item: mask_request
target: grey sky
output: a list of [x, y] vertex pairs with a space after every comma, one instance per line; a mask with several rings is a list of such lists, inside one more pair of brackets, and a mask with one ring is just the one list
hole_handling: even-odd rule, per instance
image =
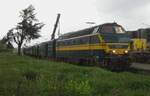
[[[104, 0], [102, 3], [101, 0], [97, 0], [96, 6], [97, 6], [98, 13], [106, 16], [102, 17], [106, 20], [107, 18], [111, 20], [112, 19], [114, 19], [114, 21], [117, 21], [123, 24], [126, 29], [129, 30], [136, 29], [142, 27], [148, 27], [141, 23], [150, 24], [150, 19], [149, 21], [150, 13], [150, 1], [148, 0]], [[103, 17], [108, 16], [105, 18]]]
[[149, 26], [145, 24], [150, 24], [150, 18], [149, 20], [150, 14], [150, 0], [1, 0], [0, 3], [0, 13], [1, 11], [0, 20], [0, 27], [1, 25], [0, 32], [0, 39], [6, 34], [8, 30], [16, 25], [19, 20], [18, 15], [19, 17], [19, 11], [27, 7], [31, 4], [35, 7], [37, 14], [37, 18], [42, 22], [46, 24], [43, 28], [41, 33], [42, 37], [40, 39], [36, 40], [31, 44], [38, 43], [44, 41], [51, 39], [50, 38], [51, 33], [56, 19], [57, 13], [61, 13], [60, 27], [61, 33], [64, 33], [84, 28], [91, 26], [91, 25], [86, 24], [85, 22], [91, 21], [97, 23], [95, 24], [100, 24], [108, 22], [113, 22], [115, 21], [122, 25], [127, 30], [134, 30], [143, 27], [149, 27]]

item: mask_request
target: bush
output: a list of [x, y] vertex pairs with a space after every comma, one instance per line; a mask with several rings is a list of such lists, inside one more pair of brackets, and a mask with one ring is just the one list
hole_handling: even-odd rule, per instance
[[23, 78], [24, 76], [26, 80], [38, 80], [40, 76], [39, 75], [36, 71], [32, 70], [28, 70], [23, 73]]
[[65, 96], [91, 96], [91, 92], [92, 94], [91, 90], [92, 92], [91, 88], [92, 89], [90, 85], [88, 80], [83, 81], [79, 81], [71, 80], [70, 81], [69, 80], [65, 86], [66, 92]]

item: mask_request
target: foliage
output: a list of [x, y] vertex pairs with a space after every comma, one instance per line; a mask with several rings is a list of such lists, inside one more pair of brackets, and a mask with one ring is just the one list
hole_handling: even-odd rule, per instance
[[2, 40], [0, 40], [0, 51], [3, 52], [1, 51], [6, 51], [10, 49], [14, 49], [13, 44], [12, 46], [11, 40], [9, 36], [11, 36], [8, 32], [7, 35], [5, 37], [4, 36]]
[[40, 77], [39, 76], [38, 72], [37, 72], [33, 70], [29, 70], [25, 71], [22, 75], [23, 75], [24, 78], [25, 76], [25, 79], [30, 80], [36, 80]]
[[72, 95], [70, 96], [91, 96], [91, 89], [92, 89], [90, 85], [88, 80], [83, 81], [79, 81], [72, 80], [68, 81], [65, 87], [66, 89], [66, 94], [67, 92], [66, 96], [68, 95], [68, 96]]
[[13, 48], [12, 47], [10, 43], [7, 43], [2, 40], [0, 40], [0, 52], [5, 52], [12, 51]]
[[11, 53], [6, 53], [2, 52], [4, 53], [0, 53], [0, 96], [149, 96], [150, 92], [150, 76], [124, 72], [117, 73], [108, 71], [100, 68], [94, 67], [84, 67], [68, 64], [66, 63], [56, 62], [45, 60], [41, 60], [25, 56], [21, 56], [21, 57]]
[[30, 42], [32, 39], [36, 39], [40, 37], [40, 34], [39, 33], [41, 29], [44, 25], [43, 23], [39, 23], [35, 16], [36, 14], [34, 13], [35, 9], [31, 4], [29, 7], [21, 11], [20, 14], [21, 21], [18, 23], [16, 27], [11, 29], [7, 34], [8, 39], [11, 43], [12, 41], [15, 42], [18, 46], [18, 54], [21, 54], [21, 49], [22, 45], [26, 43], [26, 42]]
[[1, 52], [5, 50], [6, 50], [6, 45], [4, 44], [0, 41], [0, 52]]

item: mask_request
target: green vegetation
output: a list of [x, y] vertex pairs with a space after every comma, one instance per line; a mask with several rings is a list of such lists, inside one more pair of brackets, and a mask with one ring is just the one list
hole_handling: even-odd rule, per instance
[[8, 53], [0, 53], [0, 96], [149, 96], [150, 94], [150, 76], [139, 75], [126, 72], [117, 73], [108, 71], [100, 68], [92, 67], [86, 67], [78, 66], [70, 64], [62, 63], [58, 62], [54, 62], [46, 60], [40, 60], [33, 58], [25, 56], [20, 57], [14, 54]]
[[44, 24], [39, 22], [39, 21], [36, 17], [35, 9], [33, 5], [31, 5], [21, 11], [18, 13], [20, 13], [19, 17], [21, 18], [21, 21], [17, 23], [17, 26], [16, 27], [9, 30], [7, 34], [4, 38], [8, 43], [9, 41], [9, 45], [13, 43], [15, 43], [17, 45], [18, 51], [17, 50], [19, 56], [20, 55], [22, 54], [21, 51], [22, 46], [26, 44], [26, 43], [31, 41], [32, 39], [36, 39], [40, 37], [40, 34], [39, 33], [41, 29], [44, 25]]
[[7, 44], [4, 44], [0, 39], [0, 52], [8, 52], [9, 50], [9, 52], [13, 50], [14, 49], [8, 48]]

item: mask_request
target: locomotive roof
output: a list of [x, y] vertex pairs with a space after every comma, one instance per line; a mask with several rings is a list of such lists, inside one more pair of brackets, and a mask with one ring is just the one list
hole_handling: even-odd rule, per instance
[[72, 32], [66, 33], [60, 36], [58, 39], [65, 39], [79, 36], [85, 35], [92, 34], [93, 30], [95, 30], [93, 29], [97, 27], [102, 28], [104, 26], [118, 26], [122, 27], [123, 26], [116, 24], [118, 23], [105, 23], [100, 25], [99, 25], [88, 28], [76, 31]]

